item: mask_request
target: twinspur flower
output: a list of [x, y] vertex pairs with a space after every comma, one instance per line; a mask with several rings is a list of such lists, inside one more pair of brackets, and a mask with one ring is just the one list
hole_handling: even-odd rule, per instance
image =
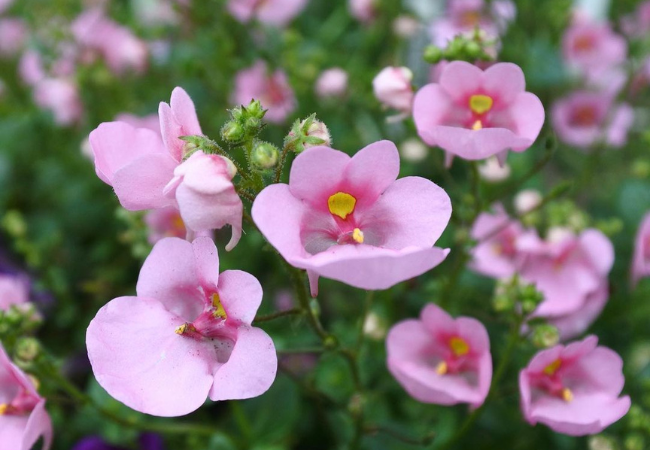
[[113, 187], [122, 206], [131, 211], [172, 207], [178, 208], [186, 227], [196, 233], [221, 228], [227, 224], [232, 225], [232, 236], [226, 250], [232, 249], [241, 238], [243, 205], [235, 190], [232, 180], [236, 172], [233, 162], [224, 157], [197, 151], [187, 158], [185, 142], [179, 137], [191, 135], [203, 135], [192, 100], [182, 88], [177, 87], [173, 90], [170, 104], [161, 102], [159, 109], [160, 129], [161, 134], [146, 128], [136, 128], [124, 122], [113, 122], [103, 123], [90, 133], [89, 141], [93, 152], [96, 172], [100, 179]]
[[580, 436], [600, 433], [607, 427], [624, 416], [630, 408], [631, 402], [629, 396], [619, 397], [624, 384], [624, 378], [622, 372], [623, 361], [615, 352], [607, 348], [598, 346], [598, 337], [590, 336], [581, 341], [572, 343], [566, 346], [558, 345], [535, 355], [526, 368], [520, 372], [519, 383], [523, 413], [527, 421], [531, 424], [542, 423], [559, 433], [575, 436]]
[[394, 325], [389, 332], [386, 341], [388, 367], [391, 373], [410, 395], [419, 401], [444, 405], [468, 403], [477, 408], [483, 403], [489, 391], [492, 377], [492, 364], [489, 337], [485, 327], [475, 319], [467, 317], [452, 318], [443, 310], [435, 304], [429, 304], [423, 308], [419, 319], [405, 320]]
[[634, 250], [631, 269], [631, 285], [634, 289], [641, 279], [650, 275], [650, 213], [647, 213], [642, 220], [636, 235], [634, 246]]
[[307, 6], [307, 0], [230, 0], [226, 6], [231, 15], [241, 22], [246, 23], [254, 19], [264, 24], [277, 27], [285, 27]]
[[1, 344], [0, 345], [0, 450], [30, 450], [39, 439], [43, 437], [43, 450], [49, 449], [51, 445], [53, 432], [50, 418], [45, 408], [45, 399], [39, 395], [33, 382], [17, 367], [12, 363]]
[[413, 114], [418, 134], [429, 145], [438, 146], [447, 152], [447, 165], [451, 164], [454, 156], [470, 160], [480, 160], [497, 155], [502, 164], [505, 160], [508, 150], [522, 152], [531, 146], [538, 136], [544, 122], [544, 107], [537, 96], [525, 91], [525, 81], [523, 72], [517, 65], [510, 63], [497, 63], [484, 71], [474, 65], [461, 61], [453, 61], [442, 69], [439, 82], [426, 85], [418, 91], [414, 99]]
[[430, 270], [444, 260], [449, 251], [433, 246], [447, 225], [451, 214], [451, 202], [445, 191], [429, 180], [418, 177], [407, 177], [397, 180], [400, 164], [397, 148], [391, 141], [381, 141], [369, 145], [351, 157], [344, 153], [327, 147], [313, 147], [298, 155], [291, 168], [289, 184], [275, 184], [267, 187], [257, 197], [252, 208], [253, 219], [265, 237], [292, 266], [308, 270], [312, 293], [316, 296], [318, 279], [321, 275], [362, 289], [385, 289]]
[[177, 416], [187, 414], [199, 408], [208, 397], [213, 401], [250, 398], [263, 394], [274, 381], [277, 368], [277, 358], [273, 341], [264, 331], [250, 325], [262, 300], [262, 289], [256, 278], [242, 271], [230, 270], [219, 274], [219, 258], [214, 243], [208, 237], [199, 237], [192, 243], [176, 238], [165, 238], [157, 243], [142, 266], [136, 289], [138, 297], [118, 297], [100, 309], [88, 328], [86, 338], [89, 358], [97, 381], [110, 395], [137, 411], [159, 416]]

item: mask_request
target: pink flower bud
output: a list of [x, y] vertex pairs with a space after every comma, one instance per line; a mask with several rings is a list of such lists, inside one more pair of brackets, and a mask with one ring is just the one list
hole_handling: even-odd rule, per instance
[[342, 68], [332, 68], [322, 72], [316, 82], [315, 90], [317, 95], [322, 98], [331, 97], [340, 97], [346, 94], [348, 83], [348, 75]]
[[410, 113], [412, 106], [414, 94], [411, 84], [413, 77], [413, 73], [406, 67], [387, 67], [378, 74], [373, 81], [373, 88], [376, 98], [383, 104], [388, 107], [393, 108], [404, 113]]

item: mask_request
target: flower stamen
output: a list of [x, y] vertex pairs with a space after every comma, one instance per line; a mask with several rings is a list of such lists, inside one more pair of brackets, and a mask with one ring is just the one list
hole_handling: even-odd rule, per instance
[[339, 217], [345, 220], [349, 214], [350, 214], [354, 211], [356, 203], [356, 198], [349, 194], [342, 192], [337, 192], [329, 197], [328, 202], [328, 206], [330, 213]]

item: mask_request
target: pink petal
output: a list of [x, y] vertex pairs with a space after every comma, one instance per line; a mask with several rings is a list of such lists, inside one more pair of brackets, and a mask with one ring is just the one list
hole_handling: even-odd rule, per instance
[[108, 122], [101, 124], [89, 134], [89, 141], [94, 157], [96, 172], [100, 179], [109, 185], [113, 185], [113, 179], [117, 171], [128, 165], [140, 157], [151, 154], [164, 154], [165, 152], [161, 139], [157, 134], [147, 129], [135, 128], [124, 122]]
[[218, 292], [227, 314], [230, 320], [231, 317], [247, 325], [251, 324], [260, 305], [262, 300], [263, 294], [262, 288], [258, 280], [252, 274], [237, 270], [227, 270], [220, 274], [219, 279]]
[[300, 230], [305, 208], [302, 202], [294, 197], [288, 185], [284, 184], [275, 184], [267, 187], [257, 196], [252, 208], [252, 218], [264, 236], [280, 253], [287, 260], [297, 257], [301, 257], [306, 255], [301, 241], [299, 232], [287, 232], [287, 230]]
[[376, 290], [387, 289], [400, 282], [416, 277], [430, 270], [442, 262], [446, 257], [449, 251], [437, 247], [429, 248], [408, 247], [398, 251], [363, 245], [340, 245], [306, 259], [295, 259], [289, 261], [292, 265], [310, 270], [321, 276], [337, 280], [358, 288]]
[[497, 103], [496, 107], [505, 107], [509, 105], [525, 90], [525, 79], [524, 74], [521, 68], [515, 64], [509, 63], [498, 63], [485, 70], [482, 76], [482, 86], [486, 94], [494, 98]]
[[602, 232], [596, 229], [586, 229], [579, 237], [582, 251], [586, 253], [589, 261], [600, 275], [606, 278], [613, 266], [615, 257], [613, 244]]
[[28, 418], [24, 416], [19, 416], [5, 415], [0, 418], [0, 440], [3, 450], [29, 450], [24, 439]]
[[545, 120], [545, 113], [543, 105], [538, 97], [531, 93], [523, 92], [518, 95], [514, 101], [509, 107], [509, 114], [515, 125], [516, 133], [519, 137], [524, 138], [520, 143], [511, 147], [512, 151], [520, 152], [528, 148], [538, 137]]
[[[205, 301], [204, 294], [200, 289], [199, 271], [197, 269], [196, 254], [204, 245], [200, 243], [195, 247], [191, 243], [179, 238], [165, 238], [156, 243], [148, 257], [144, 262], [140, 272], [136, 288], [139, 297], [155, 298], [164, 305], [167, 310], [189, 322], [193, 322], [201, 312]], [[215, 251], [214, 257], [204, 256], [203, 261], [214, 258], [216, 264], [212, 269], [211, 281], [216, 285], [218, 281], [218, 258]], [[202, 263], [200, 272], [203, 277], [207, 270], [206, 264]], [[200, 242], [204, 242], [204, 238], [199, 238]]]
[[[23, 429], [22, 446], [17, 448], [21, 448], [21, 450], [30, 450], [40, 437], [43, 436], [43, 444], [42, 449], [46, 450], [51, 447], [53, 432], [51, 420], [49, 415], [45, 409], [45, 400], [40, 401], [32, 411]], [[0, 431], [0, 436], [2, 436], [2, 431]], [[6, 443], [3, 439], [1, 442]]]
[[313, 147], [298, 155], [292, 164], [289, 184], [291, 193], [299, 199], [308, 201], [315, 209], [327, 211], [327, 201], [330, 196], [336, 193], [344, 177], [345, 170], [350, 162], [350, 157], [344, 153], [327, 147]]
[[97, 381], [113, 397], [139, 412], [165, 417], [185, 415], [199, 408], [204, 402], [213, 382], [213, 374], [218, 364], [215, 348], [211, 340], [200, 341], [176, 334], [175, 329], [186, 321], [164, 309], [164, 305], [155, 299], [138, 297], [121, 297], [113, 300], [100, 309], [88, 328], [86, 338], [89, 358]]
[[192, 243], [192, 248], [194, 256], [194, 260], [196, 267], [196, 272], [201, 285], [204, 289], [208, 289], [216, 291], [217, 287], [220, 282], [219, 267], [219, 258], [217, 249], [212, 239], [208, 237], [197, 237]]
[[[435, 135], [431, 133], [431, 128], [437, 126], [445, 121], [451, 107], [453, 106], [449, 95], [439, 84], [428, 84], [418, 91], [414, 99], [413, 112], [414, 119], [418, 133], [423, 140], [428, 144], [432, 146], [438, 145], [435, 139]], [[448, 154], [447, 157], [454, 157]]]
[[258, 328], [242, 326], [238, 330], [236, 342], [229, 359], [224, 365], [219, 368], [214, 376], [214, 382], [209, 394], [211, 400], [230, 400], [252, 398], [260, 395], [267, 391], [275, 379], [277, 368], [277, 357], [273, 341], [264, 331]]
[[462, 61], [453, 61], [446, 66], [441, 72], [439, 84], [455, 102], [461, 103], [465, 103], [470, 95], [474, 94], [479, 90], [482, 85], [483, 75], [483, 71], [472, 64]]
[[395, 181], [386, 189], [375, 204], [358, 216], [362, 227], [364, 223], [381, 226], [384, 235], [386, 240], [382, 243], [382, 247], [398, 250], [408, 246], [429, 247], [433, 246], [445, 229], [450, 219], [452, 210], [450, 198], [444, 190], [434, 183], [426, 179], [418, 177], [406, 177]]
[[115, 173], [113, 181], [113, 186], [121, 205], [126, 209], [133, 211], [148, 209], [157, 209], [173, 205], [173, 200], [164, 196], [163, 192], [165, 187], [173, 177], [173, 173], [176, 163], [170, 156], [164, 153], [145, 155], [135, 160]]

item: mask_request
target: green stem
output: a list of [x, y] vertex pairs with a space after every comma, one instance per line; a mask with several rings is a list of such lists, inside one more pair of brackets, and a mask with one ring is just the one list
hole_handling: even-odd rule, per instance
[[256, 317], [253, 322], [254, 325], [264, 322], [270, 321], [275, 319], [292, 315], [300, 315], [304, 314], [303, 308], [294, 308], [292, 309], [284, 310], [273, 313], [266, 315]]
[[294, 286], [294, 290], [301, 309], [305, 311], [309, 322], [312, 328], [317, 335], [323, 342], [327, 342], [331, 340], [331, 336], [325, 330], [319, 318], [310, 305], [310, 296], [301, 270], [295, 268], [287, 263], [281, 255], [280, 257], [285, 264], [289, 273]]
[[435, 433], [433, 432], [429, 433], [421, 438], [418, 439], [407, 436], [398, 431], [384, 426], [376, 425], [369, 425], [364, 428], [364, 433], [372, 435], [382, 433], [386, 434], [403, 443], [416, 446], [426, 446], [430, 445], [435, 437]]
[[281, 157], [278, 165], [276, 168], [274, 180], [275, 183], [279, 183], [281, 178], [284, 165], [289, 151], [289, 147], [288, 145], [284, 145], [281, 155]]

